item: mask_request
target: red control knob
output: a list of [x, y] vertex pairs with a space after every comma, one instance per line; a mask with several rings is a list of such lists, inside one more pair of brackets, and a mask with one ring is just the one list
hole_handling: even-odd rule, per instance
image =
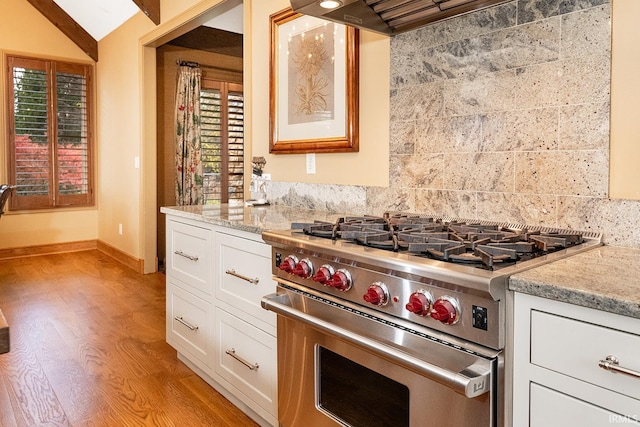
[[351, 275], [347, 270], [343, 269], [338, 269], [332, 277], [332, 278], [328, 285], [333, 287], [340, 291], [347, 291], [351, 288], [352, 284], [352, 280]]
[[444, 324], [454, 324], [458, 322], [460, 315], [460, 311], [459, 306], [456, 300], [450, 297], [445, 296], [437, 299], [433, 304], [433, 307], [429, 315], [434, 319], [439, 321]]
[[292, 274], [298, 262], [298, 258], [294, 255], [288, 255], [280, 264], [278, 267], [281, 270], [287, 273]]
[[426, 316], [430, 314], [432, 301], [433, 301], [431, 295], [425, 292], [418, 291], [411, 294], [408, 302], [405, 307], [408, 311], [417, 315], [422, 316]]
[[326, 264], [321, 266], [316, 273], [312, 278], [315, 281], [328, 287], [331, 283], [331, 280], [334, 273], [334, 270], [332, 266]]
[[313, 274], [313, 266], [310, 260], [306, 259], [302, 259], [304, 260], [299, 261], [293, 270], [293, 274], [294, 274], [302, 278], [310, 278]]
[[366, 294], [363, 295], [363, 299], [367, 302], [374, 305], [381, 306], [385, 305], [389, 300], [389, 294], [386, 285], [380, 282], [377, 282], [370, 285], [368, 289]]

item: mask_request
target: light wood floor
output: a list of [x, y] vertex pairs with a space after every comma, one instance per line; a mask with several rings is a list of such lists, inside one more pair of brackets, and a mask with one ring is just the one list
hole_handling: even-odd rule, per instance
[[163, 274], [139, 275], [97, 251], [74, 253], [0, 261], [0, 306], [10, 326], [11, 351], [0, 355], [0, 427], [67, 426], [252, 426], [257, 425], [179, 361], [174, 350], [165, 341], [165, 280]]

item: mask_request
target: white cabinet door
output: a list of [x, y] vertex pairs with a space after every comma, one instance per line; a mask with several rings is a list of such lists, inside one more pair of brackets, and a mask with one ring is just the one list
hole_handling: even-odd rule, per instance
[[640, 378], [604, 370], [599, 366], [599, 361], [612, 354], [620, 358], [620, 365], [637, 371], [640, 351], [640, 320], [516, 292], [514, 299], [513, 362], [513, 427], [546, 427], [563, 426], [595, 427], [621, 424], [640, 425]]
[[[250, 399], [271, 414], [275, 415], [277, 402], [276, 390], [277, 376], [276, 345], [276, 338], [268, 334], [220, 308], [216, 308], [215, 315], [215, 330], [217, 345], [215, 372], [235, 387]], [[244, 402], [251, 406], [250, 402]]]
[[181, 353], [185, 354], [191, 361], [206, 372], [210, 372], [213, 366], [213, 357], [212, 350], [213, 346], [212, 331], [213, 326], [212, 307], [210, 303], [195, 296], [174, 283], [168, 281], [166, 298], [167, 312], [166, 326], [167, 342]]
[[264, 243], [233, 235], [217, 232], [216, 237], [216, 247], [218, 254], [220, 267], [217, 272], [216, 287], [216, 299], [225, 303], [251, 316], [264, 322], [271, 327], [270, 332], [275, 333], [276, 314], [261, 307], [261, 298], [265, 295], [275, 292], [276, 283], [272, 280], [271, 263], [271, 247]]
[[530, 390], [530, 427], [567, 427], [571, 426], [588, 427], [600, 427], [618, 424], [640, 426], [640, 413], [637, 417], [620, 415], [602, 408], [535, 383], [531, 383]]
[[618, 374], [602, 369], [598, 363], [609, 355], [614, 355], [620, 360], [620, 366], [640, 372], [640, 335], [621, 331], [536, 310], [531, 310], [531, 363], [618, 393], [640, 400], [640, 379], [631, 376]]
[[214, 257], [213, 252], [212, 231], [206, 228], [196, 226], [171, 219], [167, 219], [167, 252], [166, 256], [168, 277], [176, 278], [189, 287], [191, 292], [205, 299], [209, 296], [213, 296], [213, 271], [212, 264]]

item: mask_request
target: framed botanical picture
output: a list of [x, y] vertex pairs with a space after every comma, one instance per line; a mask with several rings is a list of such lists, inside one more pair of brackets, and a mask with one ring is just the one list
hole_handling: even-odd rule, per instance
[[359, 30], [344, 25], [297, 13], [288, 8], [271, 16], [270, 109], [270, 152], [276, 154], [346, 152], [357, 152], [359, 148], [358, 134], [359, 84], [359, 58], [358, 54]]

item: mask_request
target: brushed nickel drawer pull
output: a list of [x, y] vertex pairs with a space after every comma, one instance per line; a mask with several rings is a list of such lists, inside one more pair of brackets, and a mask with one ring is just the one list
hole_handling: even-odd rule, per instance
[[196, 325], [197, 326], [192, 325], [184, 320], [182, 316], [175, 316], [174, 319], [175, 320], [187, 327], [189, 329], [193, 331], [197, 330], [200, 328]]
[[625, 367], [619, 366], [619, 360], [616, 356], [612, 355], [608, 355], [605, 359], [599, 361], [598, 365], [602, 368], [613, 373], [620, 373], [631, 376], [636, 378], [640, 378], [640, 372]]
[[199, 258], [198, 256], [190, 255], [185, 253], [180, 250], [176, 250], [175, 252], [174, 250], [174, 254], [181, 256], [195, 262], [196, 260], [197, 262]]
[[230, 350], [226, 350], [225, 353], [229, 355], [244, 365], [251, 370], [254, 371], [258, 370], [259, 366], [258, 363], [252, 364], [244, 359], [237, 355], [235, 349], [233, 348]]
[[237, 272], [233, 269], [229, 269], [231, 270], [226, 270], [225, 273], [249, 282], [252, 284], [257, 284], [259, 283], [259, 279], [258, 277], [254, 278], [252, 278], [236, 273]]

